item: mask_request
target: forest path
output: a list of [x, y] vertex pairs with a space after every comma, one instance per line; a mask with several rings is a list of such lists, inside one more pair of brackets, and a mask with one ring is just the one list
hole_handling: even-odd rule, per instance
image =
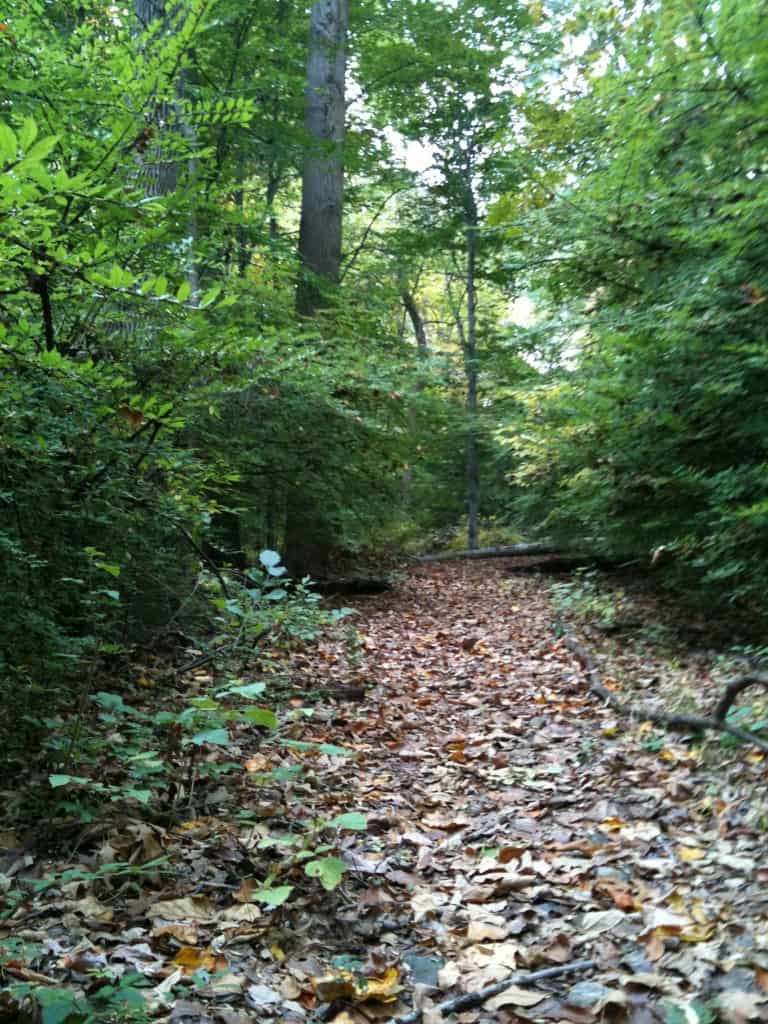
[[[574, 655], [556, 638], [547, 582], [511, 572], [521, 560], [424, 565], [391, 594], [366, 600], [356, 622], [364, 641], [364, 660], [350, 676], [372, 687], [362, 704], [342, 703], [331, 715], [335, 741], [356, 750], [355, 765], [344, 771], [347, 807], [362, 810], [370, 820], [367, 837], [349, 841], [345, 856], [358, 878], [343, 886], [350, 901], [336, 920], [337, 951], [379, 965], [396, 964], [420, 999], [476, 990], [519, 971], [562, 965], [589, 956], [600, 961], [590, 980], [577, 976], [526, 989], [515, 988], [460, 1019], [589, 1021], [609, 1014], [612, 1020], [670, 1019], [661, 1001], [719, 1000], [719, 1013], [729, 1020], [768, 1019], [768, 906], [765, 834], [764, 758], [751, 752], [695, 747], [640, 723], [619, 721], [590, 694]], [[613, 669], [630, 668], [651, 700], [664, 674], [674, 689], [691, 680], [684, 671], [617, 650]], [[322, 673], [336, 686], [344, 658], [327, 650]], [[696, 663], [691, 670], [703, 689], [714, 680]]]
[[[710, 1024], [713, 1016], [732, 1024], [768, 1019], [768, 788], [765, 756], [714, 737], [695, 743], [616, 716], [591, 695], [575, 656], [555, 634], [549, 580], [513, 573], [525, 560], [437, 563], [417, 568], [389, 593], [359, 601], [354, 624], [287, 656], [272, 651], [243, 681], [267, 680], [267, 694], [283, 698], [281, 746], [272, 732], [239, 723], [226, 746], [205, 743], [196, 787], [182, 790], [181, 813], [168, 823], [134, 808], [86, 826], [67, 860], [45, 861], [0, 832], [0, 873], [13, 909], [0, 922], [0, 937], [23, 944], [7, 958], [0, 947], [0, 979], [29, 981], [45, 995], [97, 1002], [110, 992], [92, 972], [141, 977], [138, 1000], [148, 997], [154, 1019], [175, 1024], [247, 1024], [254, 1021], [369, 1024], [424, 1007], [424, 1024], [435, 1022], [434, 1003], [527, 972], [594, 958], [595, 969], [511, 989], [455, 1017], [460, 1023], [540, 1021]], [[598, 658], [605, 683], [648, 700], [715, 699], [721, 685], [716, 666], [693, 656], [674, 661], [641, 638], [603, 641]], [[207, 669], [184, 682], [179, 694], [186, 701], [222, 686]], [[346, 872], [323, 888], [306, 864], [325, 858], [332, 877], [339, 857]], [[17, 1004], [0, 1001], [0, 1021], [21, 1020]], [[272, 908], [263, 887], [284, 887], [287, 901]], [[101, 775], [112, 769], [107, 751]], [[341, 813], [341, 828], [327, 827]]]

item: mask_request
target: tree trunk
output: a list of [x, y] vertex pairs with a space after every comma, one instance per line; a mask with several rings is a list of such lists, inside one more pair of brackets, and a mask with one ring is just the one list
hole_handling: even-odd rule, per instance
[[[152, 118], [155, 128], [155, 137], [157, 144], [152, 146], [141, 163], [141, 179], [143, 190], [147, 196], [164, 196], [174, 191], [177, 187], [179, 174], [178, 160], [174, 159], [169, 160], [165, 158], [162, 136], [164, 129], [175, 121], [174, 104], [165, 101], [155, 103]], [[165, 0], [134, 0], [134, 9], [141, 29], [145, 30], [155, 21], [159, 20], [166, 24], [169, 14]]]
[[[347, 0], [314, 0], [311, 10], [307, 72], [305, 127], [309, 137], [309, 146], [304, 159], [299, 247], [301, 270], [296, 296], [296, 309], [300, 316], [313, 317], [323, 305], [323, 285], [338, 283], [341, 259], [344, 178], [343, 153], [345, 130], [345, 85], [348, 14]], [[317, 521], [315, 510], [307, 505], [305, 495], [298, 489], [289, 495], [286, 521], [284, 561], [293, 576], [324, 572], [329, 558], [326, 530]]]
[[478, 547], [480, 494], [479, 458], [477, 432], [478, 392], [477, 349], [477, 299], [476, 280], [477, 214], [473, 198], [467, 226], [466, 281], [467, 307], [467, 324], [464, 353], [467, 382], [466, 400], [468, 420], [465, 462], [466, 470], [468, 526], [468, 548], [472, 550]]
[[[401, 293], [401, 296], [404, 308], [407, 313], [412, 325], [417, 346], [418, 353], [421, 358], [427, 358], [429, 351], [428, 340], [424, 321], [420, 311], [413, 295], [408, 288], [404, 288]], [[420, 383], [416, 385], [420, 391], [424, 384]]]
[[343, 198], [344, 183], [343, 152], [345, 129], [345, 94], [346, 42], [348, 23], [347, 0], [314, 0], [311, 10], [307, 77], [305, 125], [311, 144], [304, 161], [299, 246], [302, 273], [297, 290], [296, 307], [300, 315], [312, 317], [322, 304], [322, 281], [338, 282], [341, 257]]
[[[410, 320], [416, 341], [418, 356], [420, 360], [425, 360], [429, 354], [429, 346], [425, 323], [420, 310], [413, 294], [406, 285], [402, 288], [401, 295], [403, 306]], [[409, 401], [407, 411], [408, 430], [411, 437], [411, 442], [415, 447], [416, 441], [417, 420], [416, 407], [414, 401]], [[409, 468], [404, 471], [402, 481], [402, 489], [403, 497], [407, 499], [412, 486], [413, 470]], [[415, 392], [420, 393], [425, 389], [425, 381], [419, 377], [415, 383]]]

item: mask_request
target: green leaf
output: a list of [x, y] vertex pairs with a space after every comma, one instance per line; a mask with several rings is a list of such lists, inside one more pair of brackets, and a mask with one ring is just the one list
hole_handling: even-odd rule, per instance
[[108, 572], [115, 577], [119, 577], [120, 573], [120, 566], [115, 562], [102, 562], [96, 562], [97, 567], [104, 570], [104, 572]]
[[104, 708], [125, 713], [129, 712], [130, 708], [125, 704], [121, 695], [105, 691], [99, 691], [90, 698], [93, 702]]
[[220, 707], [220, 703], [209, 696], [202, 696], [200, 697], [192, 698], [189, 703], [195, 708], [199, 710], [214, 710]]
[[156, 296], [160, 297], [166, 294], [167, 290], [167, 280], [165, 276], [160, 275], [154, 279], [154, 292]]
[[222, 289], [220, 285], [215, 285], [205, 292], [201, 299], [199, 304], [200, 308], [205, 308], [215, 301]]
[[310, 751], [315, 750], [333, 756], [354, 756], [354, 752], [348, 749], [334, 745], [325, 743], [317, 743], [286, 739], [280, 739], [279, 742], [285, 746], [304, 751]]
[[251, 900], [263, 903], [271, 907], [277, 907], [286, 902], [295, 887], [289, 885], [261, 889], [252, 893]]
[[41, 1010], [41, 1024], [61, 1024], [77, 1011], [82, 1011], [82, 1005], [73, 991], [64, 987], [46, 988], [33, 989], [34, 996]]
[[24, 121], [23, 126], [19, 134], [19, 142], [21, 147], [25, 152], [31, 146], [37, 136], [38, 130], [36, 123], [32, 117], [26, 117]]
[[232, 696], [241, 697], [247, 699], [252, 699], [263, 694], [266, 689], [266, 684], [262, 682], [256, 682], [251, 684], [235, 685], [219, 692], [215, 695], [219, 698], [226, 696]]
[[351, 830], [363, 831], [367, 829], [367, 818], [358, 812], [347, 812], [336, 817], [327, 823], [328, 827]]
[[125, 791], [125, 796], [132, 798], [145, 805], [148, 804], [152, 797], [152, 791], [143, 789], [134, 789], [132, 788]]
[[278, 719], [274, 712], [265, 708], [251, 708], [243, 712], [242, 717], [252, 723], [272, 729], [276, 728], [278, 724]]
[[711, 1024], [716, 1017], [708, 1006], [698, 1001], [692, 1003], [678, 1004], [671, 1001], [666, 1001], [662, 1004], [664, 1011], [664, 1018], [665, 1024]]
[[53, 774], [49, 776], [49, 783], [52, 788], [58, 788], [67, 785], [73, 781], [82, 781], [70, 775], [62, 774]]
[[184, 303], [189, 297], [191, 293], [191, 286], [189, 282], [185, 280], [178, 288], [176, 295], [177, 300]]
[[28, 159], [40, 161], [46, 157], [56, 145], [59, 140], [59, 136], [48, 136], [41, 139], [35, 143], [26, 155]]
[[15, 134], [11, 128], [3, 122], [0, 121], [0, 161], [7, 162], [15, 160], [17, 155], [18, 147], [18, 141]]
[[268, 568], [273, 568], [279, 564], [281, 560], [281, 557], [279, 553], [273, 550], [265, 549], [260, 552], [259, 557], [261, 564]]
[[318, 878], [325, 889], [331, 891], [338, 887], [346, 870], [344, 862], [336, 856], [331, 856], [311, 861], [305, 865], [304, 870], [309, 877]]
[[189, 742], [196, 745], [201, 746], [207, 743], [218, 745], [228, 745], [230, 741], [229, 732], [223, 728], [214, 728], [198, 732], [190, 738]]

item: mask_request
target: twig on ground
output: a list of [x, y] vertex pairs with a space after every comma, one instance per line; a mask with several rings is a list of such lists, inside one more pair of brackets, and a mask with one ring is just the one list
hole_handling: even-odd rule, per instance
[[633, 704], [622, 700], [602, 683], [594, 659], [581, 643], [571, 636], [562, 638], [564, 645], [576, 655], [589, 681], [589, 691], [602, 699], [620, 715], [678, 730], [709, 731], [725, 732], [768, 753], [768, 742], [761, 739], [749, 731], [727, 723], [724, 718], [736, 695], [749, 685], [768, 685], [768, 675], [756, 674], [742, 677], [729, 683], [712, 717], [658, 711], [644, 704]]
[[49, 976], [25, 967], [15, 967], [5, 963], [0, 969], [0, 972], [22, 981], [54, 986], [61, 985], [61, 981]]
[[[586, 971], [597, 966], [596, 960], [584, 959], [559, 966], [526, 973], [518, 973], [510, 976], [502, 981], [487, 986], [479, 990], [463, 994], [438, 1004], [435, 1009], [443, 1016], [480, 1006], [488, 999], [507, 990], [514, 985], [530, 985], [542, 980], [553, 978], [578, 971]], [[390, 1019], [386, 1024], [416, 1024], [422, 1018], [422, 1009], [417, 1009], [404, 1016]]]

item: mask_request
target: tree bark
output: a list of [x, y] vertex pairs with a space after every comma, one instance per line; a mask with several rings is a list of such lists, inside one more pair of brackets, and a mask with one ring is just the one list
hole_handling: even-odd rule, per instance
[[[305, 127], [309, 137], [309, 147], [304, 158], [299, 248], [301, 271], [296, 293], [296, 310], [300, 316], [313, 317], [323, 306], [323, 286], [338, 284], [341, 258], [344, 181], [343, 151], [345, 132], [345, 89], [348, 0], [314, 0], [311, 8], [306, 90]], [[288, 498], [285, 534], [284, 562], [293, 576], [322, 573], [328, 564], [329, 547], [323, 526], [317, 522], [315, 510], [307, 505], [305, 495], [297, 488]]]
[[[174, 104], [165, 101], [155, 103], [152, 116], [157, 144], [152, 146], [141, 163], [141, 179], [143, 190], [147, 196], [164, 196], [174, 191], [178, 185], [179, 169], [177, 159], [165, 159], [162, 137], [164, 132], [175, 120]], [[166, 24], [169, 16], [166, 0], [134, 0], [134, 9], [141, 28], [145, 30], [155, 21], [159, 20]]]
[[562, 546], [544, 542], [531, 542], [493, 548], [488, 548], [430, 554], [419, 556], [417, 560], [421, 562], [437, 562], [461, 559], [479, 559], [504, 557], [553, 555], [563, 553]]
[[[416, 341], [418, 357], [421, 361], [427, 359], [429, 354], [429, 346], [426, 326], [415, 298], [405, 283], [401, 291], [403, 307], [410, 320]], [[415, 402], [409, 401], [407, 411], [408, 429], [414, 447], [416, 442], [417, 416]], [[408, 498], [413, 478], [412, 469], [408, 468], [403, 472], [402, 489], [404, 498]], [[415, 383], [415, 391], [419, 394], [425, 389], [425, 380], [419, 377]]]
[[313, 316], [322, 304], [322, 282], [338, 283], [341, 259], [344, 178], [343, 151], [345, 131], [345, 83], [348, 18], [347, 0], [314, 0], [311, 11], [307, 76], [305, 126], [310, 139], [310, 147], [304, 159], [299, 247], [302, 273], [297, 290], [296, 309], [302, 316]]
[[476, 277], [477, 235], [477, 214], [474, 198], [471, 193], [467, 221], [466, 283], [467, 303], [467, 325], [464, 355], [467, 383], [466, 403], [468, 419], [466, 449], [466, 473], [468, 526], [467, 543], [470, 550], [478, 548], [480, 493], [479, 459], [477, 431], [478, 393], [477, 351], [477, 300]]
[[[422, 358], [426, 358], [429, 353], [429, 349], [428, 340], [425, 323], [412, 292], [407, 287], [402, 290], [401, 295], [404, 308], [411, 322], [416, 342], [418, 354]], [[417, 387], [420, 391], [423, 386], [423, 382], [418, 382]]]

